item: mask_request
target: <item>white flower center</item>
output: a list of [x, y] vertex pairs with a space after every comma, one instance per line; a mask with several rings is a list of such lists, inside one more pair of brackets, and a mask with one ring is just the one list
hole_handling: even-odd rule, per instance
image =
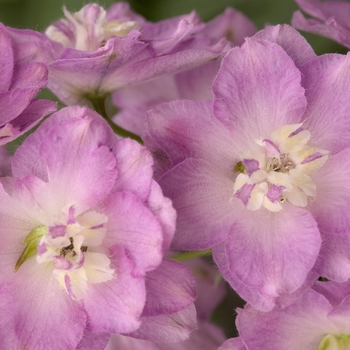
[[243, 153], [242, 161], [237, 163], [233, 172], [240, 172], [235, 181], [233, 196], [241, 199], [248, 209], [253, 210], [259, 210], [262, 206], [271, 211], [276, 212], [282, 209], [282, 204], [287, 201], [296, 206], [305, 207], [310, 199], [316, 196], [316, 185], [314, 184], [310, 175], [324, 165], [328, 157], [329, 152], [324, 150], [315, 148], [307, 144], [310, 138], [310, 133], [306, 130], [302, 129], [302, 124], [294, 124], [285, 126], [272, 132], [267, 138], [256, 140], [256, 144], [249, 150]]
[[60, 284], [74, 300], [78, 300], [82, 299], [86, 292], [88, 284], [105, 282], [113, 278], [114, 270], [110, 268], [110, 261], [106, 255], [96, 251], [101, 251], [101, 245], [106, 233], [105, 225], [107, 221], [107, 217], [105, 215], [92, 211], [79, 215], [76, 219], [74, 216], [74, 207], [70, 206], [67, 215], [62, 216], [66, 218], [59, 221], [64, 223], [55, 224], [47, 227], [47, 233], [42, 236], [38, 245], [36, 258], [38, 263], [52, 262], [54, 268], [53, 274]]
[[56, 23], [48, 27], [45, 33], [47, 37], [53, 41], [61, 43], [65, 47], [69, 47], [85, 51], [95, 51], [106, 43], [108, 39], [117, 36], [121, 36], [122, 37], [128, 35], [131, 30], [138, 29], [138, 24], [134, 21], [121, 21], [115, 20], [111, 21], [107, 21], [106, 16], [106, 12], [103, 8], [96, 5], [91, 4], [81, 9], [80, 11], [72, 14], [64, 7], [64, 13], [67, 19], [63, 19]]

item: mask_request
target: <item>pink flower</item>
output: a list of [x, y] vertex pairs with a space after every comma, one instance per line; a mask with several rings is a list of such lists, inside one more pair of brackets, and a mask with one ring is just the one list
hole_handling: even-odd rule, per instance
[[335, 54], [316, 57], [309, 45], [294, 29], [288, 26], [267, 27], [246, 41], [242, 48], [233, 48], [225, 57], [213, 85], [214, 101], [195, 102], [191, 101], [177, 101], [159, 106], [147, 114], [148, 132], [145, 139], [157, 160], [157, 176], [165, 194], [171, 198], [178, 214], [176, 232], [172, 245], [173, 249], [194, 250], [213, 248], [213, 256], [223, 276], [244, 299], [260, 310], [267, 311], [286, 304], [309, 288], [318, 274], [337, 281], [344, 281], [350, 277], [349, 260], [349, 237], [350, 219], [348, 212], [350, 170], [350, 121], [349, 56]]
[[47, 29], [46, 34], [53, 42], [56, 50], [56, 56], [49, 68], [49, 87], [65, 104], [85, 104], [93, 98], [104, 97], [112, 92], [149, 80], [162, 75], [176, 72], [194, 67], [222, 56], [227, 50], [227, 43], [225, 39], [218, 41], [205, 36], [202, 32], [204, 25], [195, 13], [155, 23], [150, 23], [130, 10], [129, 5], [125, 3], [118, 3], [106, 11], [101, 7], [95, 4], [88, 4], [75, 14], [64, 9], [66, 18], [55, 23]]
[[34, 133], [28, 137], [14, 155], [12, 166], [13, 178], [1, 178], [0, 200], [1, 204], [0, 215], [2, 226], [1, 231], [0, 264], [2, 273], [0, 277], [0, 313], [8, 316], [0, 319], [0, 331], [3, 348], [11, 347], [31, 349], [41, 348], [54, 349], [58, 342], [63, 349], [75, 349], [84, 336], [92, 336], [96, 333], [127, 333], [139, 329], [141, 316], [146, 300], [145, 274], [155, 269], [161, 263], [164, 250], [169, 246], [174, 230], [175, 213], [169, 200], [163, 197], [158, 185], [152, 178], [152, 158], [146, 149], [130, 139], [118, 141], [112, 131], [99, 115], [85, 108], [71, 107], [62, 110], [53, 115]]
[[6, 27], [0, 24], [0, 50], [1, 54], [0, 61], [1, 70], [0, 91], [0, 145], [3, 145], [15, 139], [36, 125], [46, 115], [56, 110], [56, 106], [54, 102], [46, 100], [34, 100], [40, 89], [46, 86], [48, 73], [47, 68], [44, 63], [39, 62], [41, 49], [38, 48], [37, 44], [41, 39], [41, 34], [28, 30], [18, 30]]

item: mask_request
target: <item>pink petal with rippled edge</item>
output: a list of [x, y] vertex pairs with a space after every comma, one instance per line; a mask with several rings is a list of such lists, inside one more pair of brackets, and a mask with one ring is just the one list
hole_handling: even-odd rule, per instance
[[126, 251], [120, 246], [114, 246], [110, 251], [111, 268], [115, 270], [115, 278], [104, 283], [94, 284], [88, 285], [88, 291], [82, 301], [88, 317], [87, 326], [87, 331], [92, 332], [123, 333], [128, 333], [137, 329], [140, 325], [140, 317], [146, 300], [146, 296], [144, 278], [136, 277], [132, 277], [133, 261], [127, 255]]
[[338, 152], [343, 149], [350, 146], [350, 120], [349, 116], [350, 102], [350, 91], [348, 82], [350, 78], [350, 55], [328, 54], [316, 58], [310, 61], [301, 67], [302, 77], [302, 84], [305, 88], [305, 94], [308, 101], [308, 105], [304, 117], [305, 121], [302, 127], [310, 131], [313, 142], [318, 147], [334, 153]]
[[177, 222], [176, 231], [172, 245], [172, 249], [187, 250], [194, 250], [207, 249], [225, 240], [229, 232], [230, 226], [243, 208], [243, 204], [237, 202], [239, 200], [232, 200], [233, 190], [233, 180], [216, 170], [210, 163], [203, 160], [193, 159], [190, 158], [177, 165], [163, 176], [159, 182], [165, 195], [171, 199], [177, 212]]
[[150, 194], [147, 200], [147, 206], [153, 213], [158, 220], [162, 229], [163, 233], [163, 238], [162, 249], [164, 255], [168, 249], [169, 249], [175, 232], [176, 220], [176, 212], [172, 205], [172, 201], [164, 196], [160, 187], [154, 180], [151, 186]]
[[113, 151], [118, 160], [117, 164], [118, 176], [112, 191], [129, 191], [143, 200], [147, 200], [148, 196], [149, 196], [152, 182], [153, 164], [153, 160], [151, 155], [147, 149], [131, 139], [125, 139], [115, 144]]
[[[220, 169], [226, 176], [230, 176], [234, 167], [239, 160], [236, 151], [236, 145], [222, 123], [217, 120], [213, 115], [211, 102], [175, 101], [166, 104], [162, 104], [153, 110], [149, 111], [146, 116], [147, 124], [147, 137], [145, 140], [146, 145], [154, 152], [157, 162], [162, 164], [162, 159], [158, 159], [156, 151], [162, 149], [170, 159], [173, 166], [179, 163], [188, 157], [208, 159], [215, 169]], [[158, 170], [158, 175], [163, 172]], [[169, 161], [166, 157], [165, 162]]]
[[232, 338], [227, 340], [217, 349], [220, 350], [247, 350], [247, 348], [244, 344], [241, 338]]
[[143, 309], [142, 317], [148, 317], [167, 314], [171, 314], [180, 310], [184, 309], [193, 303], [196, 297], [196, 292], [195, 281], [190, 271], [184, 266], [178, 262], [166, 259], [163, 259], [161, 265], [155, 270], [148, 273], [146, 277], [146, 282], [147, 298], [144, 310]]
[[348, 19], [350, 15], [350, 5], [345, 1], [334, 1], [302, 0], [296, 0], [296, 1], [303, 11], [304, 11], [317, 19], [309, 18], [305, 18], [299, 10], [295, 12], [292, 19], [292, 25], [297, 29], [321, 35], [332, 39], [345, 46], [350, 47], [350, 28], [348, 23]]
[[[150, 28], [151, 25], [146, 26], [141, 32], [141, 40], [150, 41], [152, 42], [152, 47], [158, 54], [162, 54], [170, 52], [176, 49], [176, 45], [178, 45], [194, 32], [196, 29], [196, 23], [195, 23], [197, 15], [193, 13], [179, 20], [176, 26], [171, 25], [172, 32], [168, 33], [161, 28], [161, 22], [153, 24], [153, 27], [157, 27], [156, 30], [159, 34], [155, 36], [154, 29], [156, 28]], [[162, 22], [164, 24], [170, 20], [166, 20]], [[174, 21], [171, 18], [170, 21]]]
[[33, 62], [42, 62], [48, 64], [53, 60], [54, 54], [54, 50], [53, 46], [47, 38], [41, 33], [33, 30], [23, 29], [18, 29], [4, 26], [0, 23], [0, 28], [4, 30], [9, 38], [10, 38], [13, 50], [15, 62], [20, 65], [27, 64]]
[[223, 122], [230, 131], [237, 147], [236, 152], [242, 152], [251, 147], [252, 142], [287, 124], [299, 123], [306, 106], [304, 91], [300, 84], [301, 75], [291, 59], [279, 45], [268, 41], [249, 38], [241, 48], [235, 48], [230, 51], [223, 60], [218, 74], [213, 84], [214, 99], [214, 115]]
[[112, 148], [117, 141], [115, 135], [106, 122], [95, 112], [85, 107], [73, 106], [75, 107], [64, 108], [50, 116], [37, 130], [24, 140], [23, 144], [24, 146], [19, 148], [14, 156], [12, 167], [14, 177], [22, 179], [28, 175], [35, 175], [47, 182], [48, 181], [46, 161], [40, 155], [40, 149], [42, 141], [50, 131], [58, 127], [58, 129], [72, 122], [72, 120], [81, 120], [81, 122], [89, 120], [94, 124], [94, 130], [90, 130], [91, 136], [95, 141], [90, 142], [103, 144], [110, 148]]
[[[30, 188], [37, 201], [46, 213], [61, 214], [64, 207], [68, 204], [76, 204], [76, 215], [94, 206], [111, 190], [117, 175], [115, 158], [109, 148], [103, 145], [107, 137], [105, 127], [100, 121], [87, 117], [85, 118], [73, 118], [53, 127], [42, 140], [30, 135], [18, 150], [13, 162], [18, 162], [25, 155], [32, 159], [34, 164], [38, 163], [39, 156], [41, 163], [46, 165], [48, 182], [40, 182], [32, 177], [26, 178], [25, 182]], [[86, 184], [96, 184], [100, 184], [86, 191]], [[28, 149], [37, 151], [28, 156]], [[22, 175], [27, 170], [22, 171]]]
[[271, 42], [275, 43], [281, 46], [288, 55], [294, 62], [297, 67], [301, 66], [303, 64], [316, 56], [312, 48], [303, 36], [293, 28], [288, 25], [279, 25], [275, 26], [268, 26], [264, 29], [259, 32], [253, 37], [257, 39], [267, 40]]
[[11, 90], [0, 94], [0, 107], [1, 105], [0, 114], [0, 125], [2, 126], [12, 121], [22, 113], [27, 107], [37, 94], [39, 92], [39, 88], [34, 88], [31, 87], [27, 88], [23, 88]]
[[[83, 335], [83, 331], [87, 322], [87, 318], [81, 304], [74, 301], [59, 286], [56, 279], [52, 275], [52, 268], [46, 264], [38, 265], [34, 257], [27, 260], [15, 274], [13, 271], [14, 265], [6, 265], [1, 268], [5, 283], [0, 283], [0, 313], [7, 316], [0, 318], [0, 336], [2, 340], [1, 347], [8, 349], [56, 349], [58, 339], [61, 348], [74, 350]], [[4, 255], [0, 254], [0, 262]]]
[[98, 350], [105, 349], [108, 343], [111, 336], [110, 334], [106, 333], [94, 333], [88, 332], [85, 328], [83, 335], [83, 337], [79, 343], [75, 350]]
[[137, 62], [134, 64], [129, 64], [118, 70], [112, 71], [107, 75], [102, 84], [101, 90], [112, 92], [143, 82], [150, 80], [154, 78], [169, 74], [174, 74], [191, 69], [219, 58], [223, 56], [227, 50], [227, 46], [226, 41], [218, 41], [218, 43], [207, 48], [204, 41], [202, 46], [179, 49], [171, 53]]
[[103, 244], [106, 247], [112, 247], [116, 245], [124, 248], [127, 255], [133, 264], [132, 275], [136, 277], [144, 276], [146, 272], [154, 269], [162, 262], [162, 232], [160, 224], [153, 214], [144, 204], [140, 199], [129, 192], [118, 192], [113, 194], [106, 199], [101, 206], [97, 207], [96, 210], [109, 217], [106, 226], [107, 232]]
[[0, 62], [1, 72], [0, 93], [9, 90], [12, 80], [13, 71], [14, 65], [14, 61], [13, 52], [10, 40], [1, 26], [0, 27], [0, 49], [1, 55]]
[[276, 309], [268, 313], [258, 311], [250, 306], [246, 306], [243, 310], [238, 308], [238, 314], [236, 323], [241, 338], [244, 342], [249, 350], [260, 350], [264, 349], [275, 350], [294, 350], [298, 349], [309, 350], [315, 350], [323, 338], [328, 333], [333, 333], [337, 334], [339, 331], [331, 321], [327, 317], [332, 308], [326, 298], [322, 295], [311, 290], [292, 305], [284, 309], [280, 310]]
[[[0, 137], [0, 145], [3, 145], [15, 139], [29, 130], [39, 123], [45, 116], [55, 111], [56, 111], [56, 103], [48, 100], [35, 100], [30, 103], [20, 115], [7, 124], [2, 128], [11, 128], [11, 133], [6, 133]], [[4, 129], [0, 129], [0, 136], [2, 131]]]
[[317, 195], [315, 199], [309, 206], [310, 211], [317, 221], [320, 231], [323, 236], [324, 243], [321, 248], [320, 256], [316, 265], [316, 270], [323, 276], [339, 282], [343, 282], [350, 278], [350, 241], [349, 237], [350, 227], [350, 218], [348, 212], [348, 204], [350, 201], [350, 190], [348, 185], [350, 181], [350, 149], [348, 148], [329, 158], [323, 167], [318, 170], [313, 176], [313, 180], [317, 188]]
[[176, 313], [147, 317], [142, 317], [142, 323], [139, 329], [128, 334], [129, 336], [154, 342], [162, 342], [166, 343], [177, 342], [188, 339], [191, 332], [198, 328], [197, 327], [196, 311], [193, 304], [188, 307]]
[[230, 232], [227, 240], [213, 248], [213, 256], [223, 276], [240, 295], [244, 299], [259, 310], [270, 311], [275, 305], [279, 297], [297, 291], [304, 283], [317, 258], [321, 244], [321, 238], [315, 221], [307, 211], [285, 203], [283, 210], [278, 213], [268, 212], [262, 209], [254, 212], [246, 210], [242, 212], [230, 228]]

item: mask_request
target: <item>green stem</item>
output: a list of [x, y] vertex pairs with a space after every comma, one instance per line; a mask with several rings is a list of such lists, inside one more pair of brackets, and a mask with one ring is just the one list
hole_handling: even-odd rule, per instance
[[210, 249], [206, 249], [208, 250], [196, 251], [190, 251], [182, 252], [178, 254], [171, 257], [172, 260], [181, 261], [185, 261], [190, 260], [195, 258], [207, 256], [212, 254], [212, 250]]
[[106, 121], [115, 133], [120, 136], [126, 138], [130, 138], [140, 143], [141, 144], [143, 144], [143, 141], [140, 136], [137, 135], [119, 126], [112, 121], [108, 116], [108, 114], [106, 108], [106, 97], [102, 96], [94, 95], [96, 96], [87, 96], [87, 98], [91, 103], [95, 111], [101, 115]]

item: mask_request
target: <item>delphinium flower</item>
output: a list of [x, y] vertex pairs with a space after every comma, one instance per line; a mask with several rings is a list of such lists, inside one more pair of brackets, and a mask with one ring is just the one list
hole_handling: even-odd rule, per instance
[[[28, 30], [16, 30], [6, 27], [0, 23], [0, 65], [1, 69], [0, 90], [0, 145], [3, 145], [15, 139], [33, 127], [46, 115], [56, 110], [56, 106], [54, 102], [46, 100], [34, 100], [39, 91], [47, 85], [48, 77], [48, 73], [47, 68], [44, 63], [37, 62], [40, 58], [40, 48], [35, 44], [40, 38], [41, 34]], [[22, 44], [24, 40], [27, 44]]]
[[23, 142], [14, 155], [12, 162], [12, 177], [1, 177], [0, 200], [1, 241], [0, 250], [0, 315], [0, 329], [1, 347], [7, 349], [86, 349], [86, 339], [92, 339], [89, 349], [99, 349], [101, 344], [107, 344], [110, 333], [127, 333], [139, 329], [141, 315], [146, 301], [145, 274], [155, 269], [162, 261], [165, 247], [169, 246], [174, 231], [175, 213], [170, 201], [164, 197], [158, 185], [152, 178], [152, 158], [148, 151], [136, 142], [129, 139], [117, 141], [116, 136], [100, 116], [86, 108], [78, 107], [68, 107], [54, 114]]
[[[238, 309], [237, 324], [241, 339], [246, 346], [246, 350], [259, 350], [263, 349], [276, 350], [293, 350], [297, 349], [310, 350], [346, 350], [350, 349], [350, 325], [349, 321], [350, 317], [350, 283], [339, 284], [334, 282], [316, 282], [315, 287], [309, 291], [291, 305], [283, 309], [277, 309], [266, 313], [257, 311], [252, 307], [248, 305], [243, 309]], [[233, 348], [227, 346], [227, 350], [232, 350]]]
[[349, 48], [350, 48], [350, 26], [349, 22], [350, 12], [350, 5], [348, 1], [332, 0], [325, 1], [315, 0], [295, 0], [302, 10], [315, 18], [305, 18], [303, 14], [299, 11], [295, 12], [292, 19], [293, 26], [298, 29], [327, 37]]
[[46, 34], [52, 41], [56, 50], [56, 57], [49, 67], [49, 87], [66, 105], [91, 103], [96, 105], [112, 92], [153, 78], [161, 75], [191, 68], [206, 62], [216, 59], [226, 52], [228, 47], [225, 39], [215, 41], [201, 33], [205, 27], [195, 12], [182, 16], [161, 21], [157, 23], [151, 23], [131, 11], [127, 3], [119, 2], [106, 11], [96, 4], [88, 4], [78, 12], [72, 14], [64, 8], [65, 18], [48, 27]]
[[[143, 135], [145, 131], [145, 121], [144, 116], [146, 111], [157, 106], [158, 104], [175, 100], [188, 99], [197, 101], [214, 98], [211, 91], [212, 83], [217, 73], [220, 66], [221, 60], [218, 60], [201, 65], [195, 68], [171, 75], [163, 76], [157, 79], [126, 89], [121, 90], [113, 94], [113, 101], [118, 110], [114, 120], [118, 125], [139, 135]], [[254, 24], [246, 17], [241, 13], [231, 8], [227, 8], [224, 13], [221, 14], [208, 23], [203, 31], [203, 33], [214, 41], [218, 41], [224, 37], [228, 40], [231, 46], [237, 46], [243, 43], [245, 37], [252, 36], [256, 31]]]
[[[191, 270], [196, 280], [197, 290], [198, 294], [195, 302], [198, 318], [198, 329], [192, 332], [188, 340], [181, 339], [174, 328], [176, 327], [183, 332], [179, 326], [187, 319], [186, 315], [180, 315], [174, 319], [174, 326], [169, 328], [168, 322], [164, 322], [167, 318], [158, 318], [154, 328], [149, 326], [141, 339], [130, 338], [135, 335], [133, 332], [127, 336], [119, 335], [112, 335], [106, 350], [185, 350], [199, 349], [206, 350], [216, 350], [221, 343], [225, 340], [223, 333], [218, 327], [208, 320], [213, 310], [221, 300], [225, 294], [225, 290], [223, 281], [217, 281], [217, 270], [212, 267], [206, 262], [196, 259], [185, 263]], [[168, 260], [166, 266], [166, 275], [164, 270], [159, 276], [159, 282], [163, 283], [163, 287], [158, 287], [159, 293], [152, 293], [161, 301], [164, 296], [170, 296], [172, 301], [169, 303], [176, 305], [179, 300], [186, 300], [185, 295], [189, 293], [184, 289], [186, 278], [184, 266], [173, 260], [170, 265]], [[156, 302], [153, 298], [146, 301], [146, 305]], [[157, 275], [157, 270], [152, 272], [152, 278]], [[167, 317], [171, 320], [174, 316], [170, 314]], [[151, 341], [143, 340], [148, 336]], [[147, 317], [142, 320], [148, 322]], [[146, 278], [146, 287], [147, 285], [147, 276]]]
[[[346, 185], [350, 180], [350, 118], [349, 57], [337, 54], [316, 56], [305, 40], [290, 26], [268, 27], [246, 41], [242, 48], [233, 48], [224, 59], [213, 86], [214, 102], [177, 101], [161, 105], [147, 114], [148, 134], [144, 137], [158, 162], [157, 175], [165, 194], [172, 199], [177, 213], [177, 228], [171, 248], [182, 250], [204, 250], [212, 247], [213, 256], [223, 276], [242, 297], [256, 308], [267, 312], [276, 306], [284, 306], [310, 287], [319, 274], [330, 279], [350, 277], [348, 240], [343, 239], [350, 227], [347, 205], [350, 199], [350, 189]], [[312, 270], [319, 255], [317, 271]], [[320, 253], [321, 241], [325, 242]], [[342, 259], [342, 265], [337, 264]]]

